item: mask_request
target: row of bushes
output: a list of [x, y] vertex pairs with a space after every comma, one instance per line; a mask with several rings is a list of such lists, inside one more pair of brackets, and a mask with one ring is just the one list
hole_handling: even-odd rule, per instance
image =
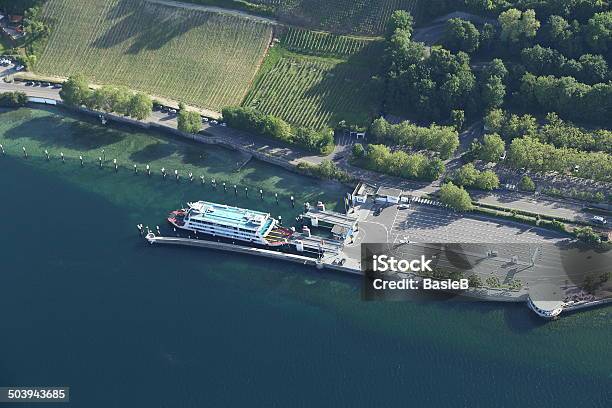
[[397, 145], [414, 149], [425, 149], [438, 152], [443, 160], [450, 158], [459, 146], [459, 138], [458, 133], [453, 127], [445, 126], [439, 126], [434, 124], [428, 127], [420, 127], [408, 121], [405, 121], [398, 124], [391, 124], [382, 117], [374, 120], [369, 130], [368, 136], [373, 138], [375, 142], [391, 145]]
[[319, 165], [315, 165], [304, 162], [298, 162], [297, 168], [306, 174], [312, 176], [327, 180], [337, 180], [341, 182], [348, 183], [353, 181], [353, 178], [346, 172], [337, 167], [332, 161], [325, 159]]
[[14, 91], [16, 92], [8, 92], [0, 93], [0, 107], [18, 107], [25, 106], [28, 101], [26, 94], [22, 92]]
[[319, 131], [303, 128], [292, 128], [288, 123], [281, 119], [271, 115], [267, 115], [252, 108], [238, 107], [227, 107], [222, 110], [224, 120], [230, 127], [250, 132], [265, 137], [279, 140], [290, 144], [294, 144], [310, 151], [321, 154], [328, 154], [333, 151], [334, 145], [333, 131], [330, 129], [326, 129]]
[[490, 215], [536, 226], [556, 230], [562, 232], [568, 232], [565, 223], [555, 219], [547, 219], [521, 214], [515, 211], [506, 211], [508, 210], [487, 208], [487, 206], [478, 205], [472, 209], [476, 212], [481, 213], [486, 215]]
[[507, 161], [515, 168], [524, 168], [538, 172], [558, 172], [564, 174], [570, 173], [582, 178], [608, 182], [612, 180], [612, 155], [602, 152], [586, 152], [564, 147], [559, 148], [547, 143], [543, 143], [534, 136], [525, 136], [513, 140], [508, 150]]
[[90, 109], [108, 112], [114, 112], [135, 118], [139, 120], [144, 120], [151, 114], [153, 105], [151, 98], [147, 95], [143, 93], [134, 93], [124, 86], [103, 86], [92, 91], [89, 87], [88, 80], [82, 75], [78, 74], [70, 77], [63, 85], [60, 95], [65, 104], [69, 106], [78, 107], [84, 105]]
[[607, 197], [604, 193], [598, 191], [598, 192], [593, 193], [589, 191], [580, 191], [575, 189], [563, 190], [555, 188], [544, 188], [540, 193], [550, 196], [564, 198], [571, 198], [575, 199], [600, 203], [607, 201], [609, 202], [612, 201], [612, 196], [608, 195]]
[[494, 109], [487, 114], [484, 119], [487, 132], [499, 134], [503, 139], [510, 141], [518, 137], [528, 135], [536, 137], [543, 143], [549, 143], [557, 147], [569, 147], [584, 151], [602, 151], [612, 154], [612, 132], [604, 129], [590, 130], [578, 127], [570, 122], [564, 121], [554, 112], [547, 113], [544, 126], [539, 126], [535, 117], [528, 114], [523, 115], [509, 114], [501, 109]]
[[437, 179], [445, 172], [445, 164], [438, 158], [431, 159], [421, 153], [413, 154], [409, 154], [403, 151], [391, 152], [387, 146], [381, 145], [368, 145], [364, 148], [361, 144], [355, 144], [352, 153], [353, 163], [360, 167], [387, 174], [408, 179], [425, 180], [432, 181]]

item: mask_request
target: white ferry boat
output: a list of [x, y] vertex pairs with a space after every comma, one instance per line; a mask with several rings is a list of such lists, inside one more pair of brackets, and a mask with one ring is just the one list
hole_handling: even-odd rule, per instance
[[188, 203], [189, 208], [173, 211], [169, 215], [168, 222], [179, 229], [201, 234], [235, 240], [239, 240], [267, 246], [280, 246], [288, 243], [293, 231], [279, 225], [278, 221], [266, 213], [203, 201]]

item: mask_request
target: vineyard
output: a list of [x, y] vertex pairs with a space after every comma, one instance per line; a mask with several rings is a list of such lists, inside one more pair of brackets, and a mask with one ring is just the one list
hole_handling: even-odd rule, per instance
[[49, 0], [44, 7], [44, 19], [53, 27], [48, 43], [35, 68], [38, 73], [61, 76], [82, 72], [94, 82], [120, 85], [217, 111], [225, 106], [240, 104], [255, 75], [272, 36], [272, 28], [267, 24], [230, 15], [171, 7], [138, 0]]
[[281, 58], [266, 72], [260, 78], [245, 100], [244, 105], [255, 108], [265, 113], [278, 116], [294, 125], [316, 128], [336, 125], [341, 119], [356, 124], [366, 125], [377, 112], [380, 102], [378, 87], [371, 79], [372, 73], [370, 66], [357, 61], [313, 57], [284, 52]]
[[368, 39], [354, 37], [342, 36], [321, 32], [317, 32], [296, 28], [287, 28], [281, 37], [281, 45], [287, 50], [313, 55], [326, 56], [347, 57], [360, 52], [364, 51], [367, 47], [371, 47], [379, 44], [379, 42]]
[[338, 33], [346, 33], [366, 35], [380, 35], [384, 30], [385, 25], [394, 10], [403, 9], [416, 13], [417, 0], [249, 0], [253, 3], [269, 5], [273, 6], [279, 19], [285, 23]]

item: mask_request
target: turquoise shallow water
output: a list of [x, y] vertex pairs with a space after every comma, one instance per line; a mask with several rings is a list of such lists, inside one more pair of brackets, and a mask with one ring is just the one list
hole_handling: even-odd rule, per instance
[[[17, 147], [37, 137], [27, 116], [8, 125], [0, 113], [0, 140], [12, 142], [9, 155], [0, 158], [0, 213], [4, 215], [0, 230], [0, 350], [0, 385], [70, 385], [73, 406], [101, 407], [302, 406], [384, 406], [539, 407], [608, 406], [612, 396], [612, 309], [604, 308], [571, 315], [547, 324], [534, 317], [524, 305], [417, 303], [361, 303], [359, 280], [289, 264], [204, 250], [150, 247], [138, 239], [135, 223], [160, 224], [167, 210], [196, 195], [266, 209], [289, 219], [296, 213], [284, 199], [278, 207], [270, 197], [264, 202], [214, 191], [210, 188], [135, 175], [123, 168], [116, 174], [110, 168], [80, 167], [76, 160], [47, 162], [34, 154], [35, 145], [29, 145], [34, 157], [20, 159]], [[316, 194], [317, 183], [254, 162], [249, 182], [240, 174], [215, 169], [217, 176], [234, 177], [247, 185], [265, 184], [267, 191], [290, 195], [302, 184], [307, 194]], [[325, 185], [317, 196], [336, 203], [343, 192]], [[17, 137], [12, 128], [31, 129]], [[235, 161], [230, 153], [225, 162]]]

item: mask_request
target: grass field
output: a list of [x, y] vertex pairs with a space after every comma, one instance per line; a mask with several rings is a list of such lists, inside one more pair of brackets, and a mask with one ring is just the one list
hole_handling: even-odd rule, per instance
[[35, 69], [42, 74], [66, 76], [80, 71], [96, 83], [120, 84], [155, 95], [183, 101], [189, 104], [218, 111], [224, 106], [239, 104], [243, 99], [256, 73], [272, 35], [272, 28], [267, 24], [234, 16], [158, 5], [139, 0], [49, 0], [44, 9], [45, 19], [51, 24], [52, 33]]
[[[372, 79], [376, 65], [370, 62], [375, 59], [380, 43], [374, 41], [371, 46], [365, 47], [347, 59], [318, 57], [294, 53], [277, 46], [268, 58], [256, 82], [244, 102], [245, 106], [253, 107], [265, 113], [278, 116], [294, 125], [318, 128], [335, 125], [342, 120], [355, 124], [366, 125], [377, 112], [380, 106], [380, 94], [381, 84]], [[324, 44], [323, 49], [330, 48], [329, 44]]]
[[385, 25], [393, 10], [402, 9], [416, 12], [417, 0], [249, 0], [253, 3], [270, 5], [275, 7], [278, 18], [283, 22], [309, 28], [341, 33], [345, 33], [368, 35], [380, 35], [384, 30]]

